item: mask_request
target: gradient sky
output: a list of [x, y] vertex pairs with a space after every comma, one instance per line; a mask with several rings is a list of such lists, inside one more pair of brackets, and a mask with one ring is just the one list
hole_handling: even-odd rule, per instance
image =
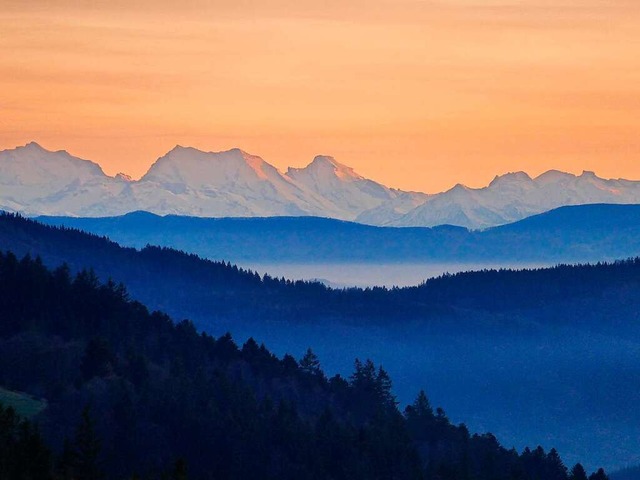
[[66, 149], [76, 155], [98, 161], [109, 175], [122, 171], [139, 178], [157, 158], [178, 143], [212, 151], [239, 146], [281, 168], [306, 165], [316, 154], [331, 154], [364, 175], [394, 187], [435, 192], [459, 183], [482, 187], [498, 174], [522, 169], [534, 175], [553, 168], [574, 172], [593, 170], [601, 176], [640, 179], [640, 0], [229, 0], [92, 0], [0, 0], [0, 150], [35, 140], [50, 149]]

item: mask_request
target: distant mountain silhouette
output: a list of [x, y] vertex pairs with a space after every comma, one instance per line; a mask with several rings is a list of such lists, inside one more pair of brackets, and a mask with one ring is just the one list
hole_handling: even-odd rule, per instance
[[427, 227], [448, 224], [472, 228], [484, 228], [508, 223], [561, 206], [599, 203], [640, 204], [640, 182], [621, 179], [601, 179], [591, 171], [576, 175], [551, 170], [533, 179], [522, 171], [497, 176], [487, 187], [474, 189], [459, 184], [447, 191], [433, 195], [397, 190], [366, 178], [329, 156], [318, 156], [305, 168], [291, 168], [283, 173], [261, 158], [237, 148], [221, 152], [205, 152], [189, 147], [177, 146], [156, 161], [140, 180], [135, 181], [123, 174], [108, 177], [97, 164], [75, 157], [64, 151], [52, 152], [33, 142], [21, 147], [0, 151], [0, 208], [29, 215], [114, 216], [140, 210], [164, 215], [168, 214], [209, 217], [320, 216], [374, 225]]
[[217, 217], [234, 216], [247, 217], [293, 215], [313, 215], [354, 220], [359, 214], [382, 205], [392, 205], [392, 214], [400, 215], [419, 205], [427, 198], [425, 194], [395, 190], [364, 178], [331, 157], [318, 156], [306, 167], [283, 173], [259, 157], [237, 149], [220, 152], [205, 152], [189, 147], [177, 146], [156, 161], [139, 181], [134, 181], [122, 174], [112, 177], [105, 175], [97, 164], [70, 155], [66, 152], [50, 152], [33, 142], [25, 146], [0, 152], [0, 208], [30, 215], [51, 214], [94, 216], [121, 214], [137, 210], [143, 210], [164, 214], [180, 214]]
[[107, 236], [123, 245], [141, 248], [148, 244], [172, 247], [208, 258], [236, 262], [271, 263], [359, 262], [368, 263], [400, 262], [467, 263], [492, 262], [500, 264], [536, 262], [554, 263], [563, 262], [596, 262], [640, 255], [640, 205], [609, 205], [604, 204], [563, 207], [507, 225], [474, 232], [460, 227], [407, 228], [375, 227], [330, 219], [310, 217], [236, 218], [211, 219], [171, 216], [161, 217], [144, 212], [136, 212], [121, 217], [101, 218], [39, 217], [39, 221], [52, 225], [63, 225]]

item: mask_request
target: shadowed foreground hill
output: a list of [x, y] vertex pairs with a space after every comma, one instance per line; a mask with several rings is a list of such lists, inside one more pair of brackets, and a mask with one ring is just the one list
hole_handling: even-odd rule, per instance
[[[197, 331], [190, 321], [176, 323], [160, 312], [149, 313], [143, 305], [129, 300], [124, 288], [113, 283], [101, 284], [86, 270], [73, 277], [65, 266], [50, 272], [39, 260], [20, 259], [10, 253], [0, 255], [0, 375], [0, 384], [46, 398], [49, 406], [37, 417], [45, 437], [56, 453], [54, 462], [48, 459], [37, 436], [32, 442], [21, 442], [16, 420], [0, 422], [0, 441], [18, 453], [0, 464], [0, 471], [7, 480], [25, 478], [20, 458], [38, 453], [38, 479], [66, 479], [131, 478], [135, 471], [144, 478], [185, 478], [185, 471], [194, 479], [378, 479], [579, 480], [568, 473], [555, 450], [527, 449], [522, 453], [502, 448], [493, 435], [470, 435], [465, 425], [453, 426], [439, 408], [434, 412], [423, 392], [401, 415], [391, 390], [391, 380], [385, 370], [369, 361], [356, 361], [353, 375], [347, 380], [337, 376], [327, 380], [311, 350], [299, 363], [290, 356], [278, 358], [251, 339], [239, 349], [228, 335], [217, 339]], [[603, 471], [592, 474], [591, 480], [606, 480]], [[8, 451], [0, 448], [0, 459]]]

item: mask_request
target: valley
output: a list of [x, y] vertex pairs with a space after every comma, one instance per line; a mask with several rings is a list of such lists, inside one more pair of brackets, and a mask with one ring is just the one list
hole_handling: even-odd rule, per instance
[[[239, 344], [252, 336], [278, 354], [302, 355], [309, 346], [315, 350], [328, 374], [348, 375], [355, 357], [376, 359], [392, 376], [400, 404], [410, 403], [417, 387], [426, 389], [435, 403], [443, 405], [454, 422], [463, 422], [474, 430], [498, 432], [505, 445], [520, 449], [525, 445], [555, 446], [569, 462], [579, 458], [587, 467], [604, 466], [611, 469], [635, 459], [638, 445], [628, 439], [639, 438], [637, 413], [640, 354], [638, 322], [640, 277], [638, 260], [590, 266], [562, 266], [549, 269], [464, 273], [428, 280], [424, 285], [399, 289], [335, 290], [318, 283], [282, 280], [239, 269], [229, 263], [208, 261], [166, 248], [146, 247], [140, 251], [74, 230], [55, 228], [10, 215], [0, 217], [0, 247], [21, 254], [39, 255], [52, 268], [66, 262], [73, 273], [90, 264], [99, 278], [125, 282], [130, 297], [143, 302], [152, 310], [160, 309], [179, 319], [188, 318], [215, 338], [229, 331]], [[564, 435], [569, 427], [576, 435]]]

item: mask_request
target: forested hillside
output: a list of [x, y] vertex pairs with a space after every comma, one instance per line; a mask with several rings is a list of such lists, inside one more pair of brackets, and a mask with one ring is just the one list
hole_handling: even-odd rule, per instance
[[[39, 255], [47, 265], [56, 266], [66, 262], [73, 272], [90, 266], [101, 280], [113, 279], [126, 284], [132, 296], [153, 308], [166, 311], [172, 315], [192, 318], [199, 327], [217, 331], [241, 329], [256, 322], [270, 321], [299, 323], [337, 321], [353, 324], [380, 324], [421, 321], [438, 328], [448, 326], [454, 319], [486, 318], [485, 312], [495, 313], [515, 312], [522, 321], [539, 323], [541, 318], [558, 323], [573, 321], [570, 313], [580, 309], [582, 326], [611, 327], [620, 322], [635, 326], [640, 310], [640, 295], [626, 295], [627, 291], [640, 292], [640, 260], [631, 260], [598, 265], [558, 266], [550, 269], [485, 271], [456, 274], [430, 280], [419, 286], [396, 289], [379, 288], [342, 290], [329, 288], [319, 283], [278, 279], [243, 270], [229, 263], [206, 260], [171, 249], [148, 246], [139, 251], [121, 247], [108, 239], [65, 228], [50, 227], [6, 213], [0, 217], [0, 247], [17, 253]], [[490, 322], [477, 321], [476, 328], [509, 326], [494, 316]], [[609, 324], [601, 324], [598, 312], [607, 311], [610, 317], [614, 309], [615, 317]], [[551, 319], [547, 314], [552, 307], [555, 312]], [[531, 309], [539, 310], [532, 320]]]
[[241, 345], [251, 336], [281, 356], [289, 352], [300, 358], [309, 345], [318, 353], [327, 372], [348, 377], [355, 357], [378, 359], [396, 380], [396, 393], [404, 405], [413, 401], [417, 385], [427, 388], [436, 403], [446, 405], [449, 416], [476, 431], [492, 431], [507, 444], [521, 450], [527, 445], [555, 446], [570, 463], [585, 462], [591, 470], [602, 464], [609, 469], [639, 461], [640, 435], [640, 392], [636, 387], [640, 379], [640, 262], [633, 260], [601, 265], [567, 266], [539, 270], [474, 272], [442, 277], [412, 288], [335, 290], [318, 283], [298, 282], [259, 276], [223, 262], [211, 262], [170, 249], [147, 247], [141, 251], [121, 247], [106, 239], [72, 230], [48, 227], [31, 220], [9, 215], [0, 216], [0, 249], [41, 257], [44, 264], [54, 269], [66, 261], [72, 275], [90, 266], [101, 281], [124, 282], [130, 297], [179, 320], [187, 318], [210, 335], [221, 337], [229, 330]]
[[[11, 410], [0, 410], [3, 443], [23, 455], [38, 455], [38, 478], [82, 479], [117, 478], [136, 474], [150, 479], [169, 471], [176, 479], [188, 471], [190, 478], [241, 478], [484, 479], [580, 479], [569, 473], [554, 450], [528, 449], [520, 454], [501, 447], [493, 435], [471, 435], [465, 425], [453, 426], [440, 408], [434, 411], [423, 392], [403, 413], [399, 412], [388, 373], [368, 360], [355, 362], [353, 374], [347, 379], [337, 376], [327, 379], [311, 349], [299, 362], [290, 356], [278, 358], [251, 339], [239, 349], [228, 335], [217, 338], [198, 332], [189, 320], [177, 324], [160, 312], [149, 313], [142, 304], [129, 300], [125, 287], [111, 282], [101, 285], [92, 273], [84, 270], [73, 277], [65, 266], [50, 271], [37, 259], [0, 254], [0, 318], [0, 384], [48, 399], [48, 408], [36, 418], [55, 455], [46, 454], [37, 436], [29, 443], [21, 437], [32, 431], [25, 422], [25, 434]], [[23, 473], [5, 470], [7, 479], [27, 478]], [[601, 470], [589, 477], [598, 480], [607, 478]]]
[[635, 467], [628, 467], [614, 472], [610, 475], [611, 480], [640, 480], [640, 465]]

